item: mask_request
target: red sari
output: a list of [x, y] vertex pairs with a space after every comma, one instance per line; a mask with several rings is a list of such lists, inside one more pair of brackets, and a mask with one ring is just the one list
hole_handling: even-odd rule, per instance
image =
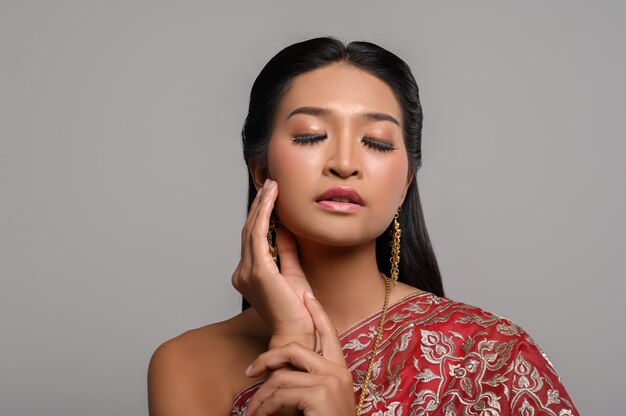
[[[472, 306], [423, 292], [409, 295], [389, 308], [368, 391], [364, 403], [362, 415], [380, 416], [421, 415], [479, 415], [484, 416], [507, 415], [579, 415], [573, 403], [548, 359], [535, 342], [523, 329], [506, 319]], [[355, 397], [358, 401], [368, 367], [371, 350], [380, 316], [380, 312], [365, 319], [342, 333], [340, 339], [347, 365], [353, 376]], [[252, 385], [240, 392], [234, 399], [232, 415], [242, 415], [247, 402], [262, 382]]]

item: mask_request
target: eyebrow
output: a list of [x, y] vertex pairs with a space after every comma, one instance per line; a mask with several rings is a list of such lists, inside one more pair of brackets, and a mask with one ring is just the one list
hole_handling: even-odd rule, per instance
[[[322, 116], [329, 115], [333, 112], [331, 110], [326, 108], [305, 106], [297, 108], [290, 112], [286, 120], [293, 116], [297, 114], [303, 114], [315, 116]], [[385, 113], [379, 112], [367, 112], [363, 113], [359, 113], [358, 116], [363, 119], [375, 121], [387, 121], [391, 122], [395, 124], [399, 127], [401, 127], [399, 121], [390, 115]]]

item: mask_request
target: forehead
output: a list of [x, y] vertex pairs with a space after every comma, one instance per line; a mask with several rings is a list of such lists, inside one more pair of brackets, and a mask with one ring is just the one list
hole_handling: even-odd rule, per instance
[[336, 113], [346, 116], [357, 113], [368, 112], [375, 112], [386, 113], [401, 121], [401, 108], [392, 90], [386, 83], [370, 73], [345, 63], [335, 63], [300, 75], [294, 79], [291, 86], [281, 100], [278, 110], [279, 114], [287, 114], [293, 109], [304, 106], [309, 106], [327, 108]]

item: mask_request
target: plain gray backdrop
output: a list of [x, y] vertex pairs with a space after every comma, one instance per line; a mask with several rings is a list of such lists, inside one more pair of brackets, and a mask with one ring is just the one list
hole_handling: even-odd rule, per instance
[[0, 1], [0, 415], [146, 415], [146, 371], [150, 355], [159, 344], [187, 330], [230, 317], [239, 311], [239, 298], [229, 281], [238, 260], [240, 231], [245, 217], [246, 171], [241, 154], [240, 133], [251, 83], [267, 60], [286, 45], [312, 37], [331, 34], [343, 40], [369, 40], [393, 51], [409, 63], [419, 84], [424, 111], [423, 164], [418, 177], [426, 217], [448, 296], [510, 318], [527, 330], [547, 353], [582, 415], [621, 415], [624, 388], [624, 289], [626, 244], [625, 145], [626, 7], [623, 2], [501, 1], [400, 2], [346, 1], [285, 2], [133, 1]]

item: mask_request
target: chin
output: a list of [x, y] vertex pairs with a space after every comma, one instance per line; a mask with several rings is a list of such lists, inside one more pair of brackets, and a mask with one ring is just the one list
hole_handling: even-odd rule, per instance
[[380, 219], [380, 213], [364, 212], [357, 214], [330, 214], [316, 209], [312, 211], [305, 209], [308, 207], [291, 207], [287, 209], [283, 205], [276, 207], [282, 225], [292, 232], [296, 238], [324, 245], [342, 247], [359, 246], [370, 243], [383, 233], [389, 225]]
[[309, 226], [304, 226], [300, 227], [296, 226], [292, 228], [286, 225], [289, 230], [299, 239], [303, 239], [320, 244], [331, 246], [344, 247], [358, 246], [370, 243], [376, 239], [385, 229], [383, 229], [378, 233], [371, 230], [355, 230], [355, 227], [333, 227], [331, 223], [323, 227], [317, 227], [313, 229]]

